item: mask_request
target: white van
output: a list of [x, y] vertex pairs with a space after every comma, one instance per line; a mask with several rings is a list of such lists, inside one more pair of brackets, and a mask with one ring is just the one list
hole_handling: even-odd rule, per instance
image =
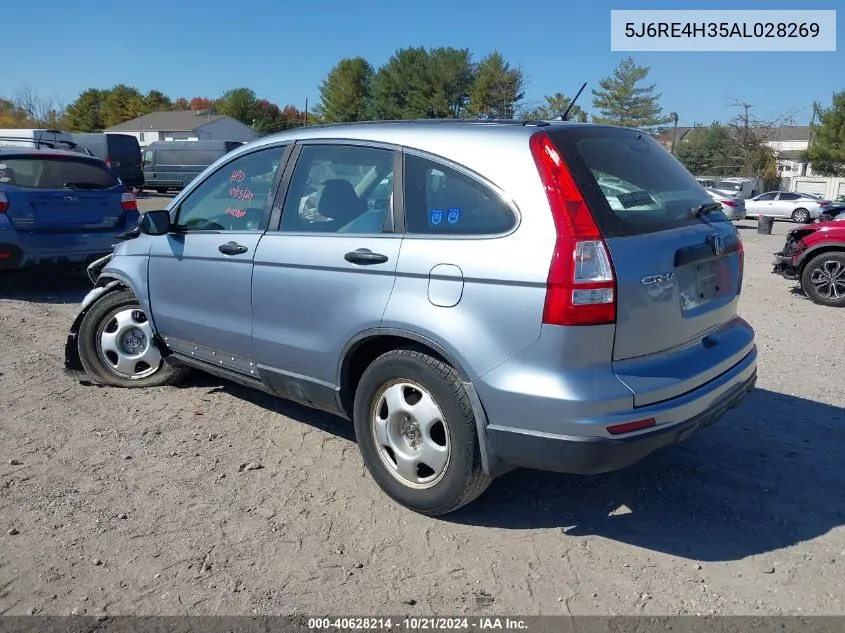
[[737, 177], [735, 178], [725, 178], [717, 181], [711, 188], [720, 193], [730, 195], [737, 198], [749, 199], [761, 193], [763, 189], [763, 182], [759, 179], [754, 179]]
[[73, 149], [75, 146], [72, 136], [67, 132], [58, 130], [40, 129], [0, 129], [0, 146], [24, 146], [32, 148]]

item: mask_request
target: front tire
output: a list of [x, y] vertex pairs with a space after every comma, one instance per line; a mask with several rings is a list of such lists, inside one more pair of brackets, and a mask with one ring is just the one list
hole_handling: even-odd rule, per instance
[[804, 292], [814, 303], [832, 307], [845, 307], [845, 252], [834, 251], [820, 254], [807, 263], [801, 275], [801, 286]]
[[183, 377], [187, 368], [168, 364], [155, 344], [151, 326], [142, 308], [132, 292], [128, 290], [119, 290], [102, 295], [89, 309], [81, 323], [78, 338], [79, 356], [84, 369], [91, 379], [101, 384], [119, 387], [148, 387], [173, 384]]
[[365, 370], [356, 390], [353, 418], [358, 444], [368, 471], [386, 494], [399, 503], [415, 511], [432, 516], [445, 514], [466, 505], [482, 494], [492, 481], [482, 469], [479, 441], [474, 414], [469, 398], [455, 369], [428, 354], [410, 349], [401, 349], [382, 354]]
[[800, 208], [793, 211], [792, 217], [793, 221], [804, 224], [811, 222], [810, 212], [806, 209]]

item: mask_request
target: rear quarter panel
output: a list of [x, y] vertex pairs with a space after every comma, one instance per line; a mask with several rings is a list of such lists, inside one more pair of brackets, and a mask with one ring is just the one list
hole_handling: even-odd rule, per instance
[[[438, 343], [456, 359], [470, 379], [483, 375], [539, 339], [545, 296], [545, 286], [556, 237], [548, 202], [529, 150], [527, 129], [513, 135], [486, 136], [483, 129], [469, 130], [464, 134], [427, 140], [423, 137], [411, 138], [413, 148], [424, 152], [431, 158], [444, 157], [478, 174], [495, 186], [514, 207], [518, 217], [517, 227], [511, 233], [497, 237], [434, 237], [406, 235], [401, 248], [394, 289], [383, 318], [384, 327], [414, 332]], [[436, 305], [439, 289], [448, 294], [453, 286], [460, 299], [455, 306]], [[440, 264], [451, 265], [437, 269], [446, 271], [445, 276], [431, 270]]]

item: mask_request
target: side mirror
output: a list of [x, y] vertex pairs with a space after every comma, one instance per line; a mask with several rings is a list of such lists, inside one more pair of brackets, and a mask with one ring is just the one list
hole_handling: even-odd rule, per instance
[[165, 210], [155, 210], [144, 213], [139, 224], [141, 233], [153, 236], [166, 235], [171, 229], [171, 224], [169, 211]]

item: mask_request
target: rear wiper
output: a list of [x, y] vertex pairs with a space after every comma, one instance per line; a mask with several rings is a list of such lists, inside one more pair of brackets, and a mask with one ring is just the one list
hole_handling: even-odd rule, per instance
[[690, 212], [690, 217], [698, 217], [703, 214], [712, 211], [719, 209], [723, 206], [718, 202], [712, 202], [710, 203], [705, 203], [691, 209]]
[[85, 182], [66, 182], [63, 184], [63, 188], [78, 189], [96, 189], [101, 190], [107, 188], [102, 185], [97, 183]]

